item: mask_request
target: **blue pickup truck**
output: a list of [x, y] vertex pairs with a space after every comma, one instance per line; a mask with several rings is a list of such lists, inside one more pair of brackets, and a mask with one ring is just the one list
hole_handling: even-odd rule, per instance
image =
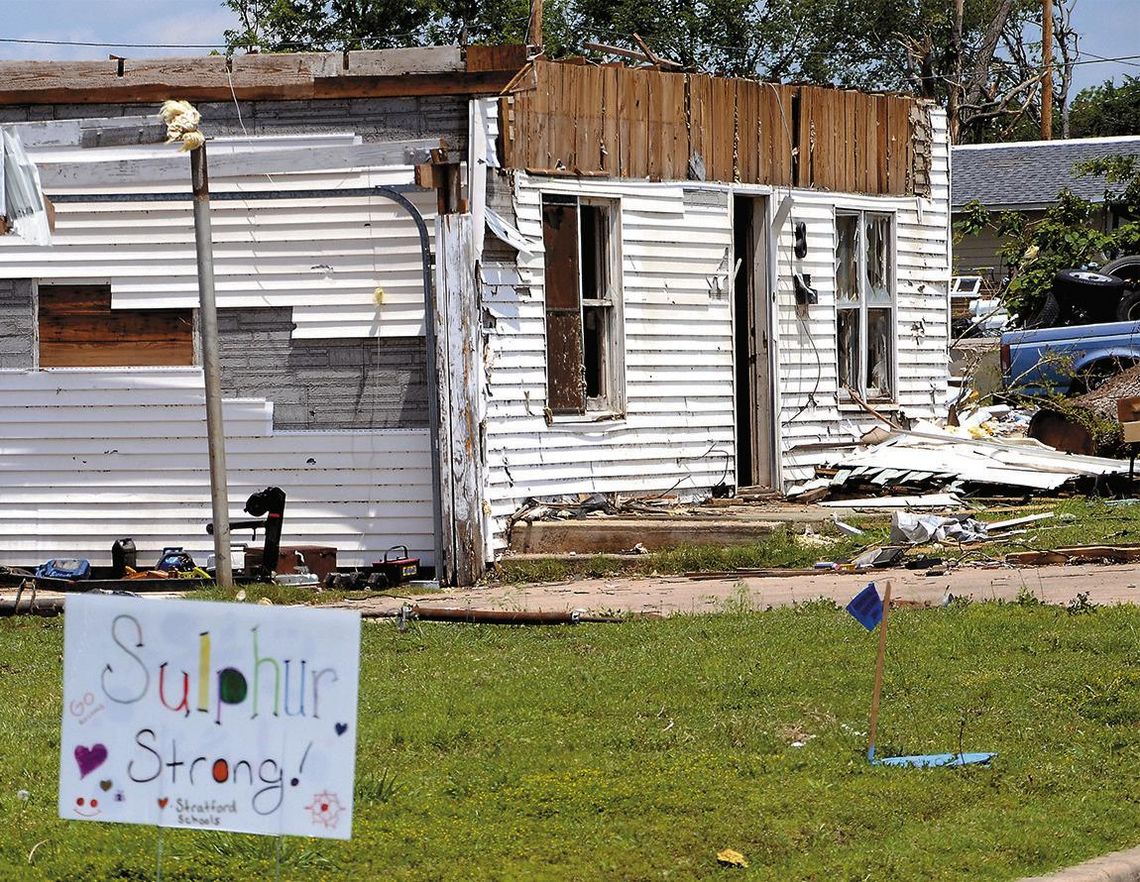
[[1120, 321], [1104, 323], [1010, 331], [1002, 335], [1000, 348], [1003, 383], [1007, 390], [1031, 396], [1040, 396], [1053, 393], [1076, 394], [1094, 388], [1106, 379], [1140, 362], [1140, 321]]

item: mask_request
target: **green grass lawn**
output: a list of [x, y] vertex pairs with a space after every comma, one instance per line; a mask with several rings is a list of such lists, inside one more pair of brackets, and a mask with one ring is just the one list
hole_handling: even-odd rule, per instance
[[[1101, 608], [1079, 614], [1042, 606], [982, 604], [893, 613], [880, 738], [882, 753], [996, 749], [994, 768], [911, 770], [869, 767], [864, 758], [866, 719], [876, 639], [840, 610], [816, 602], [791, 609], [538, 629], [422, 625], [400, 634], [391, 622], [364, 624], [354, 839], [347, 843], [289, 838], [282, 847], [282, 879], [680, 879], [745, 877], [770, 880], [1011, 879], [1140, 843], [1140, 609]], [[62, 624], [59, 620], [0, 620], [0, 829], [0, 880], [153, 879], [158, 835], [154, 828], [57, 820], [56, 813]], [[274, 879], [275, 839], [170, 830], [163, 832], [164, 880]], [[714, 854], [727, 846], [747, 855], [749, 870], [718, 868]]]

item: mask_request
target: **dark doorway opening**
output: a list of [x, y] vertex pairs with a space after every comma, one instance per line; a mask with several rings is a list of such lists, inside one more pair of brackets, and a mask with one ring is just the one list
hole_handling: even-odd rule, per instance
[[738, 487], [773, 487], [775, 474], [774, 451], [774, 415], [772, 409], [769, 327], [770, 312], [767, 256], [768, 206], [767, 197], [736, 195], [733, 202], [734, 278], [733, 293], [737, 479]]

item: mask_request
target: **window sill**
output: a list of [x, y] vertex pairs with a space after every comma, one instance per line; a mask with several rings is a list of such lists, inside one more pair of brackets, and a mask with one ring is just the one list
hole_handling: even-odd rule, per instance
[[599, 411], [582, 414], [553, 415], [548, 422], [548, 428], [557, 430], [572, 431], [601, 430], [625, 426], [626, 414], [619, 412], [605, 412]]

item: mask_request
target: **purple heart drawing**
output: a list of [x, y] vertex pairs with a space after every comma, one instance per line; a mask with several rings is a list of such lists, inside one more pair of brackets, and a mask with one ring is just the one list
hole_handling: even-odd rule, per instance
[[80, 745], [75, 748], [74, 754], [82, 778], [102, 765], [106, 760], [108, 756], [107, 748], [100, 742], [89, 747]]
[[346, 723], [336, 723], [334, 728], [338, 736], [342, 735], [346, 732], [348, 727]]

